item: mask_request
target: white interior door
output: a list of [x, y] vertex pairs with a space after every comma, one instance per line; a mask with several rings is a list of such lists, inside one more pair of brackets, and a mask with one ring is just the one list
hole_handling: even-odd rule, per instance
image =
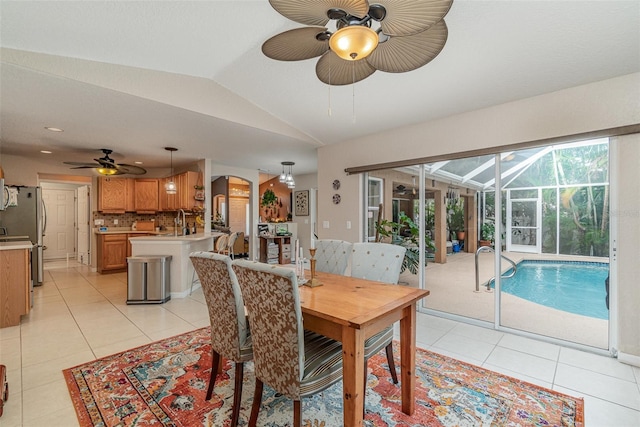
[[76, 215], [75, 190], [71, 189], [53, 189], [43, 188], [42, 192], [43, 198], [47, 207], [47, 227], [46, 234], [43, 239], [43, 243], [45, 247], [43, 259], [47, 260], [64, 258], [68, 257], [72, 258], [76, 258], [76, 250], [75, 246], [76, 238], [76, 229], [75, 225]]
[[249, 199], [242, 197], [229, 197], [229, 226], [232, 232], [244, 232], [247, 228], [247, 221], [246, 217], [247, 207], [249, 204]]
[[90, 186], [82, 186], [77, 189], [77, 199], [78, 203], [77, 210], [77, 214], [78, 218], [77, 223], [77, 234], [78, 238], [77, 245], [77, 261], [82, 264], [89, 265], [91, 260], [90, 253]]

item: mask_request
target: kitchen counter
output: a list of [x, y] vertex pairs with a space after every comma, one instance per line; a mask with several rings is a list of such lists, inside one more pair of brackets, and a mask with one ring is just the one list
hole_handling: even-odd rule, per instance
[[143, 235], [166, 236], [173, 236], [173, 231], [168, 230], [158, 231], [147, 231], [133, 230], [129, 227], [109, 227], [107, 231], [100, 231], [99, 228], [94, 228], [94, 233], [103, 235], [118, 234], [138, 234]]
[[137, 241], [170, 242], [184, 242], [205, 240], [211, 238], [215, 238], [223, 234], [219, 232], [211, 232], [209, 233], [199, 233], [191, 235], [179, 236], [174, 236], [173, 233], [170, 234], [166, 234], [150, 236], [130, 237], [130, 242]]
[[28, 249], [32, 249], [34, 245], [28, 240], [20, 240], [18, 241], [17, 241], [0, 242], [0, 251], [3, 250], [7, 250]]
[[211, 232], [209, 233], [198, 233], [194, 235], [178, 236], [152, 236], [130, 237], [131, 249], [132, 256], [171, 255], [170, 267], [170, 284], [171, 298], [183, 298], [188, 296], [194, 275], [194, 269], [189, 256], [190, 252], [201, 251], [209, 251], [213, 250], [213, 246], [214, 238], [223, 234], [218, 232]]

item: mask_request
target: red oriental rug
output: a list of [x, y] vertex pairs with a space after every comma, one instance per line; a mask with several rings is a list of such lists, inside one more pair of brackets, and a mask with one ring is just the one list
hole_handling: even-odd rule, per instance
[[[204, 401], [210, 372], [211, 356], [209, 328], [204, 328], [90, 362], [63, 371], [81, 426], [228, 426], [233, 398], [233, 365], [227, 362], [222, 375], [218, 377], [212, 400]], [[583, 426], [583, 400], [537, 386], [419, 348], [416, 355], [416, 411], [412, 417], [401, 412], [401, 389], [392, 383], [383, 353], [370, 359], [366, 404], [365, 426], [387, 426]], [[303, 400], [302, 414], [304, 427], [332, 427], [342, 425], [342, 384], [338, 383], [319, 395]], [[260, 426], [291, 426], [293, 403], [265, 386], [263, 404], [258, 422]], [[247, 426], [254, 386], [253, 363], [246, 363], [239, 426]]]

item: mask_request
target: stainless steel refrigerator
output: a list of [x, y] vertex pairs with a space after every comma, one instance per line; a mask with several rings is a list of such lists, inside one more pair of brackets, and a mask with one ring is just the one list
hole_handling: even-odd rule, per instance
[[0, 233], [5, 232], [7, 236], [26, 236], [34, 245], [31, 262], [33, 283], [36, 286], [42, 284], [44, 275], [43, 270], [43, 238], [46, 227], [46, 210], [42, 198], [42, 191], [40, 187], [22, 186], [6, 186], [14, 195], [17, 191], [16, 197], [5, 201], [5, 209], [0, 211], [0, 225], [1, 229]]

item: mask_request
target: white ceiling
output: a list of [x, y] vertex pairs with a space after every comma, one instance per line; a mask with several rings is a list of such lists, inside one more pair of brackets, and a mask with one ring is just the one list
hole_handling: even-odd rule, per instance
[[[265, 57], [259, 48], [268, 37], [300, 25], [288, 20], [272, 9], [268, 1], [0, 1], [0, 44], [2, 48], [0, 75], [0, 153], [43, 157], [38, 150], [51, 149], [50, 162], [85, 161], [101, 156], [99, 148], [112, 148], [117, 162], [130, 163], [142, 159], [146, 168], [167, 167], [168, 156], [163, 146], [175, 146], [174, 165], [208, 157], [220, 163], [279, 173], [281, 160], [296, 161], [295, 173], [316, 171], [316, 148], [390, 129], [640, 71], [640, 1], [495, 1], [455, 0], [446, 20], [450, 35], [442, 53], [426, 66], [408, 73], [394, 74], [378, 72], [356, 85], [330, 88], [315, 78], [315, 59], [297, 62], [278, 62]], [[45, 131], [45, 125], [63, 128], [62, 134]]]

